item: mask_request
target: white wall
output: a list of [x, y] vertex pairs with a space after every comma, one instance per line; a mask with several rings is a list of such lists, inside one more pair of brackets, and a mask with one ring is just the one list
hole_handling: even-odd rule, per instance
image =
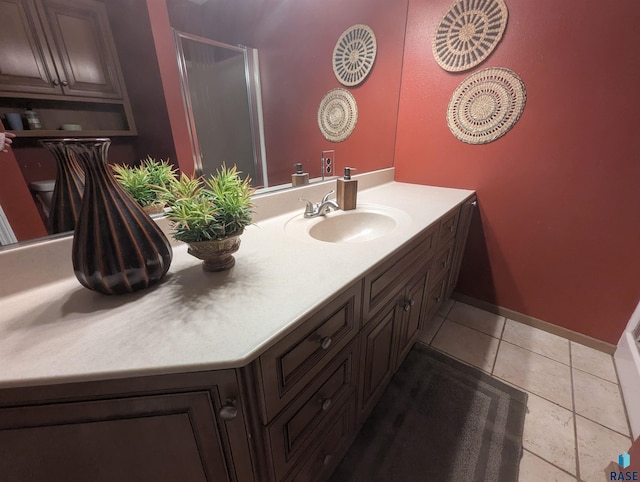
[[640, 325], [640, 302], [631, 317], [627, 326], [618, 344], [614, 357], [615, 364], [617, 369], [634, 439], [640, 437], [640, 351], [633, 335], [633, 331]]

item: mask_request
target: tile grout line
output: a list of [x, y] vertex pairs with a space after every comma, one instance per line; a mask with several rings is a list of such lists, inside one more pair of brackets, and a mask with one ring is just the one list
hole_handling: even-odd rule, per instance
[[612, 381], [608, 379], [602, 377], [580, 368], [571, 366], [574, 369], [581, 372], [599, 379], [603, 381], [611, 384], [616, 385], [619, 387], [620, 385], [618, 381]]
[[543, 456], [523, 447], [523, 452], [525, 451], [542, 460], [548, 464], [559, 470], [580, 482], [581, 482], [581, 479], [577, 478], [577, 476], [569, 472], [565, 469], [548, 460], [544, 457]]
[[[491, 373], [492, 378], [494, 375], [495, 368], [497, 363], [497, 359], [500, 352], [501, 345], [503, 341], [504, 331], [505, 333], [506, 327], [506, 318], [503, 317], [504, 321], [500, 335], [498, 339], [498, 345], [492, 366]], [[498, 377], [493, 377], [496, 378]]]
[[578, 445], [579, 443], [578, 439], [577, 426], [577, 418], [575, 398], [574, 383], [573, 371], [572, 348], [571, 343], [569, 343], [569, 361], [571, 389], [572, 403], [572, 408], [574, 435], [574, 446], [576, 461], [576, 477], [579, 481], [582, 479], [580, 471], [580, 458]]

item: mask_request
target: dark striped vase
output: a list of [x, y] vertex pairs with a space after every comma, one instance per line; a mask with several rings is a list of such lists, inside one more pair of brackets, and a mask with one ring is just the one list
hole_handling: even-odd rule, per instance
[[169, 268], [172, 258], [172, 249], [165, 235], [157, 225], [115, 180], [107, 163], [107, 154], [111, 141], [104, 139], [64, 139], [65, 149], [75, 157], [85, 171], [85, 186], [81, 207], [74, 234], [72, 257], [75, 275], [84, 287], [106, 294], [122, 294], [146, 288], [160, 281]]
[[84, 185], [84, 173], [74, 156], [69, 155], [64, 146], [64, 142], [59, 139], [43, 139], [38, 142], [50, 151], [56, 162], [56, 178], [47, 225], [48, 234], [53, 234], [73, 231], [79, 214]]

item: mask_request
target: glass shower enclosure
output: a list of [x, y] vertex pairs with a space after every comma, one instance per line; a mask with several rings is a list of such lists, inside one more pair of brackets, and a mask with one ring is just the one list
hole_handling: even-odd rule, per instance
[[251, 177], [253, 187], [268, 187], [262, 115], [258, 54], [257, 49], [241, 46], [234, 46], [175, 30], [174, 34], [178, 63], [181, 77], [182, 91], [194, 154], [194, 163], [197, 175], [210, 176], [224, 163], [229, 167], [235, 164], [242, 173]]

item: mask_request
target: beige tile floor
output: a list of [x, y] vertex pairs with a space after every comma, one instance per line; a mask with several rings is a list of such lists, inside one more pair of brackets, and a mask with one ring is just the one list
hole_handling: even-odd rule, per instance
[[420, 336], [421, 341], [457, 359], [479, 368], [495, 377], [528, 393], [528, 412], [525, 419], [523, 439], [524, 454], [520, 464], [519, 482], [603, 482], [609, 480], [609, 470], [616, 470], [615, 462], [619, 453], [627, 450], [631, 444], [629, 424], [612, 357], [606, 354], [563, 338], [450, 299], [425, 326]]

